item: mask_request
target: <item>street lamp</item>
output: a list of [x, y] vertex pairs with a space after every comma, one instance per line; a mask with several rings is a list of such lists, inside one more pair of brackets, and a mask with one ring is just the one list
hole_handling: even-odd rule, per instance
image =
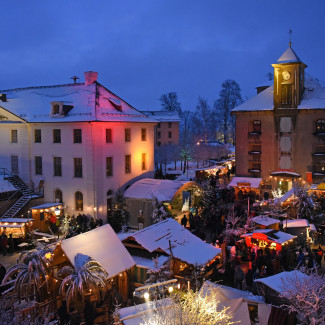
[[62, 211], [58, 208], [56, 208], [55, 211], [54, 211], [56, 216], [59, 216], [61, 212]]

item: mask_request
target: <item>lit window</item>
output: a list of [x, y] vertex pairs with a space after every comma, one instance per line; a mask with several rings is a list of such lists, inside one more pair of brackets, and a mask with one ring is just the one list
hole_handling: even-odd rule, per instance
[[76, 211], [82, 211], [83, 209], [83, 194], [79, 191], [78, 190], [75, 194], [75, 203]]

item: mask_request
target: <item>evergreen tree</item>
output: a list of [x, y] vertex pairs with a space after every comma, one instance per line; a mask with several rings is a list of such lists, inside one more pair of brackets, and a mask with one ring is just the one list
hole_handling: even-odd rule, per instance
[[125, 203], [125, 199], [122, 191], [118, 190], [115, 195], [113, 203], [113, 209], [112, 216], [108, 218], [108, 221], [110, 225], [111, 225], [115, 232], [120, 232], [122, 228], [122, 226], [127, 224], [129, 217], [129, 213], [127, 210], [127, 204]]
[[157, 198], [154, 197], [152, 203], [154, 208], [152, 214], [152, 220], [153, 224], [157, 223], [161, 221], [171, 217], [171, 216], [170, 212], [166, 209], [162, 202], [159, 202]]
[[313, 213], [313, 203], [311, 198], [308, 194], [306, 188], [296, 185], [295, 188], [295, 194], [297, 197], [297, 217], [301, 219], [306, 219], [310, 221], [312, 221]]

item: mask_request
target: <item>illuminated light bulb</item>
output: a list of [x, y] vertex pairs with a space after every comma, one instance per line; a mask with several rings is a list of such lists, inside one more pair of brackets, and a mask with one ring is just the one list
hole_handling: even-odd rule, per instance
[[168, 289], [169, 293], [172, 293], [173, 291], [173, 287], [171, 285]]
[[180, 283], [178, 283], [177, 288], [180, 289]]
[[146, 292], [144, 293], [144, 297], [147, 301], [148, 300], [150, 296], [148, 292]]

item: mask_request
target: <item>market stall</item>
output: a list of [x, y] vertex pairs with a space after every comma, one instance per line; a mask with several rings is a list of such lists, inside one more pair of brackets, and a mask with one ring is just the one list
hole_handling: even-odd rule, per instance
[[24, 238], [26, 233], [27, 232], [33, 229], [33, 221], [35, 220], [28, 218], [2, 218], [4, 219], [0, 219], [0, 234], [5, 233], [8, 237], [11, 233], [13, 238]]
[[61, 214], [62, 207], [63, 209], [63, 204], [61, 203], [47, 203], [37, 206], [31, 208], [32, 212], [32, 216], [34, 220], [34, 227], [38, 229], [43, 232], [49, 232], [49, 227], [51, 223], [55, 225], [57, 221], [57, 217]]

